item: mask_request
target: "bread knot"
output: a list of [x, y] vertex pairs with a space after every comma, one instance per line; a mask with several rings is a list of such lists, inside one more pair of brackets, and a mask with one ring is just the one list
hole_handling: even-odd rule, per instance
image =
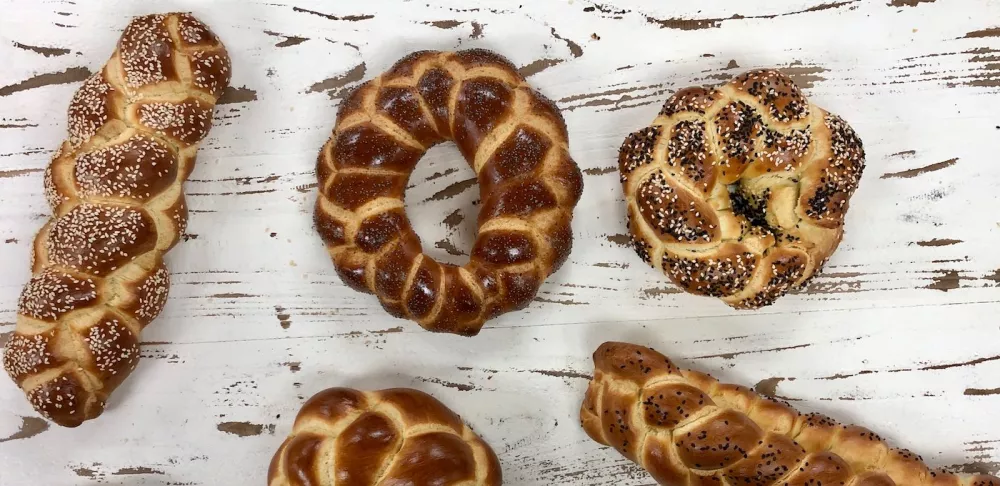
[[758, 308], [767, 305], [814, 276], [840, 243], [849, 200], [857, 188], [866, 162], [862, 141], [844, 120], [808, 102], [789, 77], [775, 70], [757, 70], [746, 73], [715, 89], [697, 87], [682, 89], [667, 100], [652, 125], [627, 136], [619, 151], [619, 170], [627, 204], [627, 224], [632, 245], [643, 261], [663, 271], [674, 283], [690, 293], [717, 297], [735, 308]]

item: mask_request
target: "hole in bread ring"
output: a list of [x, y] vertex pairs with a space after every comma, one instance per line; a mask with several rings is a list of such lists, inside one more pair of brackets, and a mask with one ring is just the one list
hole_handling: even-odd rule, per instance
[[[572, 244], [571, 214], [582, 193], [582, 174], [568, 152], [566, 125], [554, 104], [530, 88], [509, 61], [490, 51], [478, 49], [456, 52], [421, 51], [405, 57], [384, 74], [359, 86], [341, 105], [333, 135], [321, 151], [317, 164], [320, 194], [315, 209], [315, 224], [344, 282], [355, 289], [376, 294], [385, 310], [396, 317], [412, 319], [428, 330], [475, 336], [487, 319], [528, 306], [542, 282], [566, 261]], [[467, 263], [461, 266], [439, 262], [424, 253], [421, 242], [405, 213], [404, 194], [417, 163], [431, 146], [451, 140], [477, 175], [462, 186], [478, 184], [480, 202], [476, 240]]]

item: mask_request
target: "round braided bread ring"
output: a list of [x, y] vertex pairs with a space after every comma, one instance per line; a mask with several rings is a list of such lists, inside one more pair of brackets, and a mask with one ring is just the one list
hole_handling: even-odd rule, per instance
[[652, 125], [629, 135], [620, 149], [619, 168], [627, 204], [629, 233], [636, 251], [647, 263], [660, 268], [687, 292], [718, 297], [735, 308], [764, 307], [814, 275], [842, 241], [844, 216], [865, 166], [862, 142], [844, 120], [808, 102], [789, 77], [771, 69], [747, 72], [717, 89], [689, 88], [677, 92], [665, 104]]
[[[396, 317], [412, 319], [428, 330], [475, 336], [488, 318], [529, 305], [542, 282], [565, 262], [572, 246], [571, 217], [582, 191], [582, 174], [568, 153], [566, 125], [554, 104], [530, 88], [509, 61], [490, 51], [476, 49], [451, 53], [418, 51], [400, 60], [388, 72], [360, 86], [341, 105], [333, 135], [321, 151], [317, 166], [319, 193], [314, 220], [343, 281], [358, 291], [375, 293], [386, 310]], [[452, 139], [477, 174], [482, 203], [478, 221], [478, 235], [469, 263], [461, 267], [439, 263], [422, 253], [421, 242], [409, 224], [404, 208], [404, 193], [410, 173], [429, 146]]]
[[292, 431], [273, 457], [268, 470], [268, 486], [308, 485], [313, 486], [437, 485], [500, 486], [502, 482], [501, 466], [493, 450], [465, 424], [459, 416], [433, 397], [418, 390], [401, 388], [372, 391], [362, 391], [346, 388], [330, 388], [316, 394], [305, 403], [296, 417]]

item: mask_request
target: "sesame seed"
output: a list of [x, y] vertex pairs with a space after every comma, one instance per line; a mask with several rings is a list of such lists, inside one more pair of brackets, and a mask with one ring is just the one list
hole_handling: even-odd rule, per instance
[[790, 78], [777, 71], [771, 70], [755, 70], [744, 74], [736, 78], [731, 82], [734, 87], [755, 97], [759, 103], [768, 109], [770, 115], [777, 120], [784, 123], [800, 120], [809, 116], [809, 104], [799, 89]]
[[662, 270], [682, 287], [693, 293], [717, 297], [732, 295], [743, 289], [753, 276], [757, 263], [758, 257], [748, 251], [720, 258], [689, 258], [674, 256], [668, 253], [664, 255], [662, 262]]
[[670, 237], [679, 242], [707, 242], [713, 239], [718, 235], [702, 217], [698, 207], [691, 204], [685, 204], [683, 199], [690, 199], [691, 195], [686, 191], [678, 192], [661, 172], [657, 171], [650, 175], [641, 185], [636, 197], [636, 201], [645, 221], [651, 225], [660, 235]]
[[146, 200], [158, 194], [176, 179], [176, 158], [171, 150], [156, 140], [142, 135], [137, 135], [120, 144], [105, 146], [95, 151], [80, 155], [76, 160], [75, 173], [81, 197], [116, 197]]
[[682, 112], [692, 112], [704, 115], [709, 106], [711, 106], [720, 94], [717, 90], [711, 90], [699, 87], [681, 89], [665, 102], [660, 112], [660, 115], [669, 116]]
[[136, 293], [139, 297], [139, 301], [135, 316], [144, 322], [148, 322], [154, 319], [162, 310], [166, 302], [169, 291], [170, 280], [169, 273], [166, 267], [161, 265], [147, 278], [137, 287]]
[[23, 290], [18, 301], [18, 313], [22, 315], [45, 321], [55, 322], [64, 314], [73, 310], [87, 306], [95, 302], [97, 298], [97, 286], [93, 279], [83, 277], [79, 277], [51, 268], [47, 268], [32, 276]]
[[109, 120], [110, 112], [108, 100], [110, 95], [115, 91], [105, 78], [102, 70], [90, 76], [76, 92], [71, 100], [68, 111], [68, 120], [69, 142], [72, 147], [77, 147], [88, 141]]
[[[92, 396], [87, 386], [96, 378], [109, 393], [135, 366], [139, 357], [138, 338], [126, 323], [107, 314], [68, 313], [97, 305], [100, 295], [105, 303], [122, 302], [120, 310], [133, 316], [142, 327], [158, 315], [166, 302], [170, 280], [156, 244], [161, 231], [184, 232], [188, 214], [182, 195], [164, 207], [142, 207], [143, 203], [183, 183], [178, 171], [177, 149], [199, 142], [210, 129], [213, 104], [196, 98], [174, 101], [178, 92], [201, 89], [217, 98], [229, 83], [230, 62], [223, 46], [206, 27], [188, 14], [173, 14], [178, 22], [177, 35], [186, 46], [181, 52], [169, 33], [168, 16], [156, 15], [135, 18], [124, 31], [118, 45], [124, 83], [121, 87], [118, 76], [106, 77], [104, 69], [89, 77], [72, 97], [68, 112], [68, 138], [56, 151], [43, 177], [45, 198], [57, 217], [48, 224], [41, 251], [31, 251], [32, 268], [42, 265], [25, 286], [18, 301], [18, 315], [55, 324], [37, 331], [37, 322], [25, 327], [21, 318], [4, 352], [3, 367], [19, 383], [31, 375], [72, 362], [69, 370], [26, 391], [29, 401], [42, 415], [64, 425], [74, 425], [104, 408], [104, 397]], [[191, 84], [178, 89], [172, 84], [165, 100], [153, 91], [138, 93], [133, 89], [165, 81], [179, 82], [174, 64], [179, 58], [191, 62]], [[76, 355], [66, 359], [62, 346], [66, 338], [82, 343], [90, 356]], [[153, 251], [153, 259], [142, 260], [144, 265], [101, 279]], [[111, 204], [106, 198], [126, 199]], [[59, 322], [73, 315], [72, 323]], [[67, 338], [66, 332], [81, 333]]]
[[846, 202], [856, 190], [863, 172], [865, 154], [861, 140], [846, 122], [836, 115], [828, 114], [824, 120], [831, 133], [831, 155], [825, 162], [825, 166], [820, 179], [820, 184], [809, 199], [805, 213], [814, 219], [841, 222], [846, 211]]
[[83, 203], [55, 221], [45, 242], [49, 260], [53, 263], [66, 266], [78, 271], [98, 275], [109, 272], [139, 256], [141, 250], [152, 246], [156, 242], [155, 226], [142, 210], [126, 207]]
[[126, 28], [119, 42], [119, 50], [126, 83], [130, 88], [136, 88], [168, 80], [166, 73], [168, 68], [172, 70], [172, 61], [174, 49], [173, 43], [166, 25], [166, 15], [150, 15], [134, 19]]
[[180, 103], [164, 102], [153, 102], [140, 104], [138, 110], [139, 122], [161, 136], [168, 136], [187, 144], [193, 144], [199, 142], [208, 132], [211, 126], [212, 107], [205, 105], [194, 99], [187, 99]]
[[6, 346], [3, 358], [3, 368], [11, 378], [18, 381], [27, 376], [39, 372], [53, 364], [52, 353], [49, 349], [50, 342], [55, 339], [55, 329], [47, 332], [31, 335], [23, 335], [17, 332], [11, 337]]
[[667, 162], [669, 166], [681, 168], [684, 175], [695, 183], [703, 183], [703, 188], [707, 189], [708, 184], [713, 178], [709, 177], [711, 171], [716, 162], [715, 158], [708, 146], [705, 132], [706, 128], [706, 121], [687, 121], [678, 122], [673, 128], [668, 145], [668, 152]]
[[628, 135], [619, 151], [619, 161], [621, 177], [621, 182], [625, 182], [628, 175], [640, 166], [653, 162], [653, 151], [656, 143], [662, 131], [661, 127], [657, 126], [651, 126]]
[[116, 319], [111, 319], [97, 323], [88, 329], [83, 340], [90, 354], [94, 367], [103, 376], [109, 376], [121, 373], [126, 374], [134, 368], [139, 358], [139, 345], [131, 331]]

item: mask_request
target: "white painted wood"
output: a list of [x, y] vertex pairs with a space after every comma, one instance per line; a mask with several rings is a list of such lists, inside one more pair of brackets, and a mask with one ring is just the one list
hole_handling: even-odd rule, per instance
[[[65, 133], [65, 109], [77, 82], [55, 82], [104, 63], [129, 17], [157, 10], [191, 10], [217, 30], [234, 56], [235, 102], [219, 105], [216, 127], [203, 147], [187, 191], [192, 212], [188, 239], [166, 257], [175, 279], [166, 311], [143, 335], [143, 363], [113, 398], [105, 416], [75, 429], [37, 430], [33, 412], [14, 385], [0, 379], [0, 484], [263, 485], [267, 464], [303, 400], [327, 386], [411, 386], [433, 393], [462, 415], [499, 453], [508, 485], [640, 485], [652, 480], [617, 454], [590, 442], [577, 425], [577, 411], [591, 366], [588, 355], [603, 341], [617, 339], [652, 345], [686, 365], [790, 399], [796, 406], [862, 424], [923, 455], [930, 464], [996, 471], [1000, 464], [1000, 328], [995, 317], [1000, 310], [1000, 217], [996, 213], [1000, 168], [1000, 3], [989, 0], [859, 0], [822, 4], [820, 0], [660, 2], [642, 0], [489, 2], [372, 0], [356, 2], [228, 0], [222, 1], [7, 1], [0, 2], [0, 235], [0, 336], [13, 330], [17, 295], [26, 279], [30, 240], [47, 216], [40, 173]], [[376, 75], [412, 49], [492, 48], [535, 73], [528, 79], [565, 111], [573, 155], [585, 171], [585, 193], [574, 222], [576, 244], [569, 263], [548, 281], [530, 309], [496, 319], [475, 339], [431, 334], [385, 314], [374, 299], [342, 286], [311, 226], [315, 155], [331, 130], [341, 90]], [[848, 119], [865, 141], [869, 165], [848, 217], [846, 239], [825, 270], [806, 290], [758, 312], [735, 312], [713, 299], [682, 294], [620, 244], [624, 210], [614, 161], [623, 136], [648, 123], [671, 91], [693, 84], [719, 82], [750, 67], [787, 68], [815, 102]], [[473, 240], [476, 191], [455, 189], [473, 175], [452, 145], [431, 150], [414, 175], [407, 208], [430, 253], [450, 262], [462, 261], [435, 245], [467, 252]], [[452, 228], [442, 222], [455, 210], [465, 219]]]

